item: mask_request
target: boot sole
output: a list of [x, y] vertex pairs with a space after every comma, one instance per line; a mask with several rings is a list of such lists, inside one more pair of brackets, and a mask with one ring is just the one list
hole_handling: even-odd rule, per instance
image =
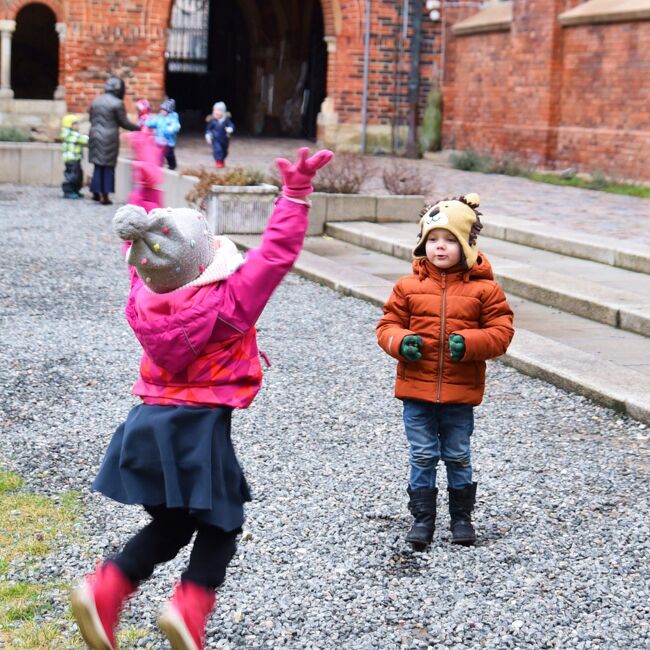
[[87, 645], [93, 650], [117, 650], [117, 648], [110, 643], [99, 617], [93, 596], [89, 588], [86, 584], [82, 584], [71, 593], [72, 610], [82, 636]]
[[475, 545], [476, 541], [476, 538], [462, 538], [460, 539], [452, 539], [451, 543], [457, 545], [467, 546], [471, 546]]
[[181, 615], [172, 607], [168, 605], [163, 611], [158, 620], [158, 625], [169, 641], [173, 650], [201, 650], [195, 643]]

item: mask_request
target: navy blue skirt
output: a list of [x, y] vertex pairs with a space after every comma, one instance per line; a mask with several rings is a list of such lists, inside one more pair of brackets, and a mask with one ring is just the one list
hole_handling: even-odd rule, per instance
[[95, 164], [90, 186], [90, 191], [97, 194], [114, 192], [114, 185], [115, 171], [114, 167], [104, 166]]
[[251, 500], [250, 492], [231, 442], [231, 408], [141, 405], [133, 408], [114, 434], [92, 488], [121, 503], [151, 506], [163, 505], [170, 508], [187, 508], [197, 519], [227, 531], [240, 528], [244, 521], [243, 504]]

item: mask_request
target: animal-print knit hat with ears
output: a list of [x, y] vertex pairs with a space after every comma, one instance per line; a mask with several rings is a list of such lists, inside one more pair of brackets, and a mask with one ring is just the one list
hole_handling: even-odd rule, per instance
[[476, 262], [478, 255], [476, 240], [481, 229], [480, 214], [477, 209], [480, 203], [480, 197], [475, 193], [471, 193], [456, 198], [444, 199], [436, 204], [425, 207], [420, 216], [418, 241], [413, 251], [413, 256], [418, 259], [426, 256], [425, 248], [427, 239], [430, 232], [435, 229], [444, 229], [453, 234], [460, 243], [464, 256], [467, 268], [470, 269]]

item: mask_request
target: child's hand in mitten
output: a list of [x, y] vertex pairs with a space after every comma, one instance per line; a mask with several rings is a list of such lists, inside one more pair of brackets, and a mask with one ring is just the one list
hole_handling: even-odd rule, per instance
[[280, 172], [283, 183], [282, 191], [285, 197], [296, 198], [303, 198], [313, 191], [313, 187], [311, 181], [317, 171], [329, 162], [332, 158], [334, 154], [330, 151], [325, 149], [319, 151], [309, 158], [307, 158], [309, 151], [308, 147], [299, 148], [297, 161], [293, 164], [288, 160], [282, 158], [276, 159], [276, 164]]
[[450, 354], [452, 361], [457, 362], [461, 360], [464, 355], [466, 349], [465, 345], [465, 341], [463, 336], [458, 334], [451, 334], [449, 338], [449, 346]]
[[409, 361], [416, 361], [422, 357], [420, 349], [423, 344], [422, 338], [417, 335], [408, 335], [404, 337], [400, 346], [400, 354]]
[[206, 133], [205, 135], [205, 139], [207, 143], [208, 144], [212, 144], [212, 137], [210, 133]]

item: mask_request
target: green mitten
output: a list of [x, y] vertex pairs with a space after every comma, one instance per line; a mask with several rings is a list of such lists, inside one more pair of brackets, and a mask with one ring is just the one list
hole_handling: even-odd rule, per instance
[[416, 361], [422, 357], [420, 350], [423, 344], [421, 337], [416, 335], [408, 335], [404, 337], [400, 346], [400, 354], [409, 361]]
[[457, 362], [461, 360], [464, 355], [466, 348], [464, 339], [462, 335], [456, 334], [452, 334], [449, 338], [449, 346], [450, 354], [452, 361]]

